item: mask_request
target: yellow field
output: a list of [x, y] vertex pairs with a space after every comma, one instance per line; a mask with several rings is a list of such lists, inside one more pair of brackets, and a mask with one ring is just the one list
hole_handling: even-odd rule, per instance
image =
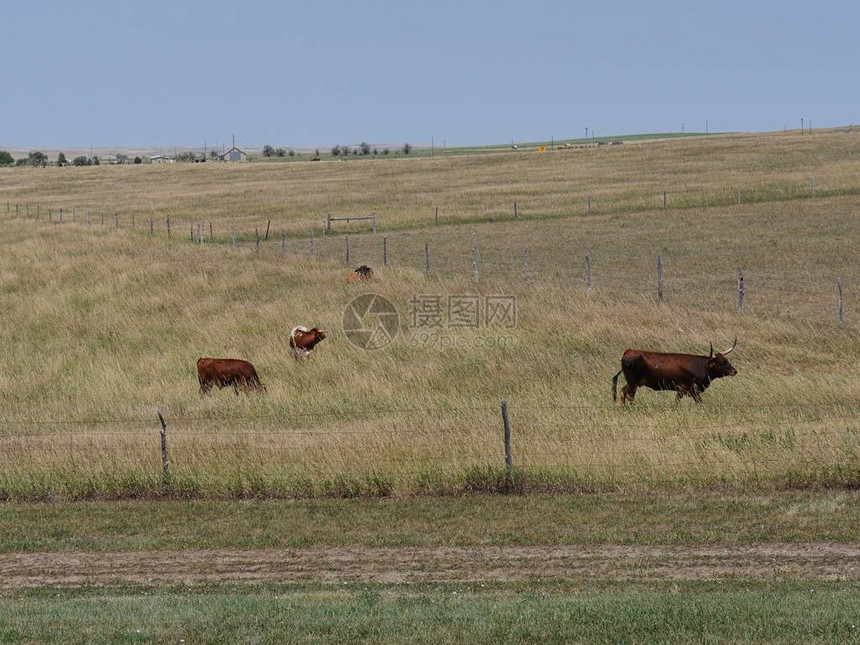
[[[283, 164], [136, 166], [0, 170], [0, 213], [5, 251], [0, 259], [0, 405], [0, 497], [33, 497], [150, 494], [159, 490], [161, 473], [156, 406], [167, 416], [173, 490], [193, 494], [375, 494], [482, 488], [504, 464], [499, 400], [510, 401], [514, 462], [534, 486], [730, 485], [856, 485], [860, 479], [857, 283], [860, 276], [855, 218], [860, 204], [857, 134], [833, 133], [712, 137], [540, 153], [522, 150], [470, 156]], [[737, 334], [736, 377], [715, 382], [698, 405], [687, 399], [675, 408], [673, 395], [642, 390], [632, 410], [611, 401], [610, 382], [625, 347], [700, 353], [727, 347]], [[516, 327], [411, 329], [415, 296], [516, 296]], [[396, 303], [404, 329], [390, 346], [372, 353], [353, 347], [340, 329], [343, 310], [354, 296], [376, 292]], [[201, 356], [243, 357], [253, 362], [268, 388], [268, 396], [198, 395], [194, 361]], [[321, 237], [322, 215], [379, 213], [379, 234], [353, 224], [349, 268], [368, 262], [380, 278], [372, 285], [346, 286], [345, 236]], [[287, 332], [300, 323], [334, 330], [311, 360], [299, 364], [288, 355]], [[215, 244], [191, 244], [188, 235], [194, 222], [213, 223]], [[836, 277], [844, 279], [846, 329], [837, 329]], [[657, 254], [663, 257], [665, 302], [657, 303]], [[745, 273], [745, 313], [737, 313], [737, 271]], [[472, 282], [472, 235], [478, 246], [479, 283]], [[271, 219], [270, 238], [254, 251], [254, 227], [262, 235]], [[590, 256], [593, 289], [585, 290], [584, 255]], [[431, 275], [424, 275], [424, 242], [430, 249]], [[382, 236], [386, 237], [390, 266], [382, 268]], [[529, 251], [530, 283], [524, 277], [523, 252]], [[470, 347], [440, 349], [455, 338]], [[171, 215], [172, 240], [166, 240], [165, 216]], [[311, 257], [308, 236], [313, 228], [315, 256]]]

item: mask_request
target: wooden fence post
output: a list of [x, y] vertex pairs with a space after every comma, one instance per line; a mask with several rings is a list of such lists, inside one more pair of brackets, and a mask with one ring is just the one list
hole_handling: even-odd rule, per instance
[[424, 243], [425, 267], [425, 272], [428, 276], [430, 273], [430, 263], [429, 246], [428, 242]]
[[[37, 219], [40, 219], [40, 204], [37, 204]], [[16, 214], [17, 212], [17, 204], [16, 206]]]
[[740, 313], [744, 313], [744, 300], [745, 290], [743, 269], [739, 267], [738, 272], [738, 309]]
[[103, 212], [101, 215], [101, 224], [103, 228], [105, 225], [105, 216]]
[[590, 215], [591, 211], [591, 196], [588, 196], [587, 201], [587, 211]]
[[282, 228], [282, 237], [281, 235], [282, 241], [282, 255], [286, 253], [286, 235], [284, 230]]
[[136, 226], [135, 225], [135, 215], [133, 212], [132, 217], [132, 222], [131, 220], [132, 227], [131, 225], [132, 230], [135, 230]]
[[151, 239], [154, 235], [154, 219], [151, 215], [150, 220], [150, 237]]
[[514, 466], [512, 457], [511, 446], [511, 431], [508, 412], [508, 405], [506, 400], [501, 401], [501, 408], [504, 430], [505, 458], [506, 468], [509, 472], [513, 470]]
[[591, 272], [590, 255], [586, 253], [585, 260], [586, 284], [587, 290], [591, 290], [592, 286], [591, 277]]
[[477, 283], [479, 280], [478, 259], [477, 242], [476, 236], [473, 232], [472, 237], [472, 254], [473, 276], [473, 281]]
[[438, 225], [438, 220], [439, 210], [438, 206], [435, 207], [434, 224], [437, 225]]
[[382, 245], [383, 267], [387, 267], [388, 263], [387, 240], [385, 236], [383, 236]]
[[377, 231], [377, 215], [375, 211], [372, 214], [373, 219], [372, 220], [372, 232], [375, 234]]
[[658, 254], [658, 301], [661, 302], [663, 301], [663, 264], [662, 255]]
[[514, 201], [513, 206], [514, 218], [517, 219], [518, 219], [518, 212], [517, 201]]
[[347, 269], [350, 265], [350, 251], [349, 234], [346, 234], [344, 240], [345, 238], [345, 261]]
[[214, 231], [213, 224], [211, 221], [209, 224], [209, 234], [210, 232], [209, 242], [212, 243], [214, 242]]
[[531, 284], [531, 276], [529, 262], [529, 252], [527, 248], [524, 252], [524, 274], [526, 284]]
[[197, 242], [198, 244], [202, 244], [203, 240], [202, 229], [202, 223], [198, 221], [197, 226]]
[[663, 193], [663, 208], [666, 209], [667, 207], [667, 191], [664, 190]]
[[271, 222], [270, 218], [267, 223], [267, 226], [265, 234], [264, 241], [268, 241], [270, 226]]
[[839, 328], [840, 330], [844, 329], [844, 311], [843, 288], [843, 281], [841, 276], [837, 278], [837, 286], [839, 306]]
[[259, 232], [257, 227], [255, 227], [255, 251], [259, 251], [260, 240], [259, 237]]
[[63, 221], [63, 210], [61, 207], [59, 210], [59, 222], [62, 223]]
[[157, 409], [157, 414], [161, 424], [160, 436], [162, 459], [162, 487], [167, 487], [169, 484], [169, 463], [166, 437], [167, 425], [160, 409]]
[[[26, 216], [29, 217], [29, 203], [27, 203], [26, 206]], [[8, 206], [8, 201], [7, 204]]]
[[166, 217], [166, 222], [167, 236], [170, 241], [171, 238], [171, 229], [170, 218], [168, 214]]
[[194, 226], [193, 222], [190, 226], [190, 242], [193, 243], [194, 243]]

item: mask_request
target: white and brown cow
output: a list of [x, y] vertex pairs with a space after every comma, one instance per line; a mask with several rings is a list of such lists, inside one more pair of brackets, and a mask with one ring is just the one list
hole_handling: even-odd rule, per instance
[[298, 326], [291, 329], [289, 344], [293, 352], [294, 356], [297, 360], [305, 357], [309, 357], [315, 346], [325, 339], [328, 331], [317, 327], [311, 328], [303, 326]]

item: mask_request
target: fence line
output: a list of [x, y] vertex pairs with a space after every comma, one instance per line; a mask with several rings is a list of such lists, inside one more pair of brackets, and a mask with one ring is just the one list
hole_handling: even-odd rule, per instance
[[[540, 279], [541, 272], [536, 270], [527, 250], [521, 266], [511, 250], [508, 257], [488, 256], [483, 252], [481, 260], [487, 273], [503, 271], [520, 273], [529, 284]], [[601, 271], [594, 282], [595, 286], [609, 282], [620, 282], [629, 290], [645, 293], [649, 291], [646, 287], [629, 284], [628, 276], [611, 271]], [[657, 255], [657, 274], [656, 297], [658, 302], [664, 301], [667, 287], [670, 296], [676, 293], [671, 281], [664, 283], [663, 270], [663, 253]], [[843, 289], [843, 279], [841, 275], [837, 278], [838, 296], [838, 305], [834, 305], [834, 315], [839, 329], [845, 329], [845, 307]], [[737, 284], [738, 303], [737, 310], [743, 314], [745, 310], [747, 291], [743, 269], [739, 269]], [[479, 282], [477, 238], [472, 234], [471, 254], [473, 282]], [[203, 243], [202, 222], [192, 222], [190, 226], [190, 241], [199, 245]], [[719, 253], [681, 253], [671, 256], [675, 262], [688, 256], [698, 258], [708, 257], [723, 258]], [[754, 291], [753, 295], [757, 292], [776, 292], [797, 295], [798, 289], [770, 285], [764, 289]], [[592, 288], [591, 253], [586, 255], [585, 275], [586, 289]], [[383, 236], [381, 244], [383, 266], [388, 266], [390, 253], [387, 237]], [[430, 275], [430, 264], [429, 241], [424, 241], [424, 272]], [[261, 251], [260, 227], [254, 227], [253, 238], [255, 251]], [[281, 255], [288, 257], [295, 255], [287, 252], [286, 233], [284, 228], [280, 247]], [[52, 209], [48, 210], [49, 220], [57, 226], [68, 224], [68, 220], [64, 223], [63, 216], [64, 208], [59, 208], [59, 223], [53, 222]], [[314, 232], [311, 229], [310, 246], [310, 257], [316, 259], [319, 255], [315, 245]], [[351, 259], [349, 232], [345, 237], [345, 255], [348, 267]], [[156, 218], [150, 216], [149, 239], [158, 237], [155, 233]], [[120, 212], [114, 212], [114, 230], [121, 230]], [[169, 214], [165, 218], [167, 239], [171, 239], [171, 218]], [[823, 284], [817, 283], [806, 283], [809, 290], [823, 291]], [[854, 189], [838, 189], [839, 194], [860, 194], [860, 188]], [[215, 245], [214, 226], [209, 222], [209, 243]], [[235, 226], [231, 230], [231, 243], [235, 249], [238, 244]], [[21, 216], [21, 203], [15, 203], [15, 216]], [[267, 239], [272, 220], [268, 219], [264, 243]], [[90, 210], [86, 209], [86, 225], [90, 227]], [[135, 230], [135, 214], [131, 213], [131, 230]], [[668, 199], [668, 191], [663, 191], [664, 209]], [[105, 231], [105, 214], [101, 213], [101, 226]], [[76, 223], [76, 206], [72, 206], [73, 218], [72, 223]], [[29, 218], [30, 204], [26, 203], [23, 207]], [[782, 276], [775, 276], [770, 280], [780, 283]], [[42, 209], [36, 204], [36, 220]], [[7, 202], [7, 213], [11, 213], [11, 202]], [[813, 179], [811, 196], [815, 196]], [[434, 259], [434, 266], [439, 266], [439, 261]], [[753, 275], [753, 287], [757, 283]], [[197, 228], [195, 241], [195, 223]], [[145, 231], [140, 233], [145, 237]], [[272, 246], [278, 246], [276, 241]], [[331, 256], [330, 252], [324, 255]]]
[[[507, 399], [493, 413], [501, 413], [495, 422], [482, 418], [482, 436], [476, 438], [473, 427], [439, 427], [435, 437], [442, 445], [427, 442], [428, 433], [405, 428], [349, 430], [301, 429], [243, 429], [192, 431], [182, 427], [182, 416], [171, 420], [158, 407], [151, 419], [124, 420], [136, 426], [144, 424], [157, 432], [161, 461], [161, 488], [169, 491], [171, 479], [170, 439], [206, 437], [216, 449], [235, 444], [247, 450], [247, 438], [282, 437], [301, 440], [310, 437], [330, 437], [340, 439], [348, 436], [377, 437], [410, 436], [424, 442], [396, 446], [398, 451], [382, 454], [386, 464], [463, 466], [469, 464], [495, 466], [513, 476], [517, 462], [521, 471], [569, 468], [573, 463], [580, 469], [630, 467], [618, 460], [640, 460], [644, 450], [654, 447], [655, 438], [640, 436], [623, 437], [607, 435], [606, 431], [622, 429], [640, 433], [643, 424], [630, 422], [603, 427], [608, 444], [594, 441], [593, 431], [580, 439], [570, 434], [550, 436], [545, 433], [547, 429], [594, 429], [594, 424], [578, 418], [571, 423], [552, 424], [539, 436], [531, 429], [521, 435], [515, 435]], [[700, 420], [695, 423], [697, 429], [713, 430], [715, 434], [692, 437], [692, 445], [678, 445], [688, 434], [666, 438], [667, 451], [651, 453], [644, 469], [669, 473], [673, 468], [686, 469], [704, 465], [712, 467], [716, 458], [714, 448], [720, 446], [730, 453], [720, 459], [727, 464], [752, 465], [754, 471], [762, 464], [785, 464], [786, 458], [763, 452], [774, 448], [793, 449], [798, 441], [792, 429], [778, 433], [750, 435], [748, 431], [724, 431], [701, 424]], [[95, 438], [126, 439], [137, 443], [150, 441], [153, 435], [113, 431], [41, 433], [0, 436], [0, 441], [46, 438], [68, 440], [63, 449], [90, 453], [92, 445], [79, 445]], [[855, 434], [852, 441], [839, 446], [810, 444], [810, 448], [823, 456], [822, 462], [829, 466], [856, 465], [860, 459], [860, 438]], [[534, 409], [564, 410], [586, 406], [525, 405], [514, 410], [524, 421]], [[438, 407], [377, 410], [396, 414], [431, 409], [452, 414], [458, 409]], [[299, 441], [297, 445], [281, 447], [295, 452], [298, 458], [312, 446]], [[806, 452], [795, 456], [806, 464], [820, 465]], [[536, 439], [540, 444], [540, 456], [533, 459], [530, 452]], [[207, 423], [223, 423], [223, 419], [185, 417]], [[492, 407], [466, 408], [488, 414]], [[552, 445], [549, 464], [545, 453], [548, 440]], [[172, 447], [182, 455], [182, 444]], [[837, 423], [845, 432], [844, 418]], [[256, 420], [281, 416], [251, 417]], [[462, 424], [461, 413], [454, 417]], [[235, 415], [228, 420], [244, 419]], [[590, 405], [591, 410], [603, 409]], [[16, 423], [6, 419], [7, 425]], [[851, 419], [860, 419], [855, 413]]]
[[[657, 193], [657, 199], [652, 208], [645, 208], [643, 204], [651, 204], [651, 196], [643, 196], [630, 199], [632, 205], [623, 205], [599, 211], [597, 207], [598, 202], [591, 196], [586, 196], [583, 212], [624, 213], [671, 208], [679, 209], [726, 206], [735, 203], [741, 203], [741, 187], [726, 189], [726, 196], [714, 200], [715, 190], [706, 190], [700, 200], [694, 195], [685, 193], [683, 197], [670, 205], [668, 201], [672, 193], [665, 189]], [[860, 185], [822, 190], [812, 177], [809, 184], [802, 182], [788, 182], [758, 185], [746, 188], [754, 197], [742, 200], [746, 203], [768, 203], [790, 201], [807, 198], [815, 199], [824, 196], [843, 196], [860, 195]], [[569, 212], [558, 216], [537, 214], [532, 217], [523, 217], [516, 199], [512, 213], [500, 203], [498, 213], [486, 216], [486, 221], [523, 221], [543, 219], [549, 217], [567, 217], [577, 215], [581, 212]], [[364, 216], [349, 216], [337, 217], [330, 215], [324, 216], [321, 231], [325, 234], [333, 234], [329, 222], [339, 220], [347, 221], [367, 219], [373, 222], [370, 228], [374, 234], [377, 230], [376, 221], [377, 212]], [[18, 201], [15, 205], [15, 215], [20, 217], [22, 205], [26, 210], [26, 216], [30, 217], [29, 202], [22, 204]], [[439, 209], [436, 205], [432, 223], [438, 224]], [[772, 195], [776, 194], [776, 198], [759, 199], [755, 195]], [[482, 220], [466, 218], [462, 223], [476, 223]], [[265, 240], [268, 241], [268, 230], [273, 220], [268, 219]], [[11, 201], [7, 201], [7, 213], [12, 214]], [[77, 207], [72, 205], [73, 213]], [[290, 236], [300, 237], [298, 233]], [[460, 223], [459, 220], [447, 221]]]

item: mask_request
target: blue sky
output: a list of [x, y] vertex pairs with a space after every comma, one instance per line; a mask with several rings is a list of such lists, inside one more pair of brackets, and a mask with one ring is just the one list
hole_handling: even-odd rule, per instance
[[224, 143], [235, 132], [237, 146], [325, 146], [368, 142], [459, 145], [579, 137], [587, 126], [599, 135], [661, 131], [704, 130], [706, 119], [712, 131], [799, 128], [801, 117], [820, 127], [858, 122], [860, 3], [724, 2], [701, 8], [690, 2], [465, 2], [345, 2], [244, 2], [114, 1], [78, 3], [49, 1], [4, 3], [0, 10], [4, 47], [0, 68], [0, 146], [33, 147], [179, 146]]

